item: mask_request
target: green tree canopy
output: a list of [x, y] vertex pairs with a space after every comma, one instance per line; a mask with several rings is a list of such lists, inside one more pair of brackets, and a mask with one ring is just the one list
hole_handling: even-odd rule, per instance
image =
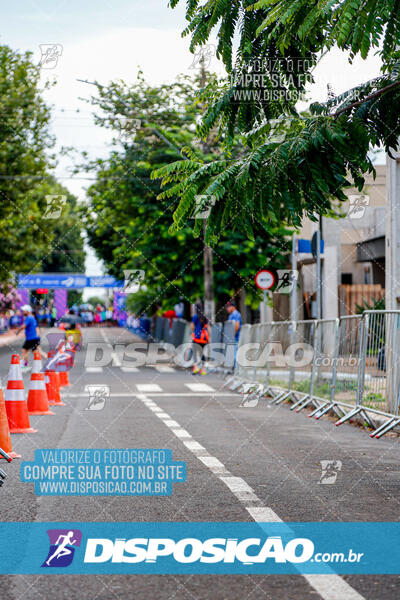
[[50, 223], [52, 237], [52, 241], [41, 261], [41, 269], [45, 272], [68, 272], [83, 273], [85, 270], [85, 261], [84, 240], [82, 234], [82, 224], [80, 212], [76, 197], [71, 194], [66, 188], [53, 180], [50, 192], [54, 195], [60, 195], [65, 197], [65, 203], [61, 208], [60, 216], [56, 219], [47, 219]]
[[[365, 174], [375, 172], [368, 153], [372, 145], [389, 151], [396, 146], [400, 130], [400, 86], [398, 57], [400, 4], [395, 0], [263, 0], [255, 3], [248, 0], [210, 0], [206, 3], [190, 0], [186, 6], [187, 26], [182, 35], [191, 35], [191, 50], [197, 51], [207, 44], [213, 29], [217, 27], [217, 55], [224, 63], [230, 78], [217, 89], [204, 89], [203, 101], [208, 107], [196, 131], [201, 138], [217, 128], [228, 149], [238, 133], [246, 150], [244, 156], [212, 160], [205, 163], [199, 160], [185, 162], [181, 160], [156, 171], [153, 176], [162, 177], [166, 190], [161, 197], [180, 196], [180, 202], [174, 214], [175, 229], [183, 228], [192, 211], [196, 195], [212, 194], [218, 199], [211, 211], [207, 230], [208, 240], [214, 242], [230, 221], [238, 222], [251, 235], [255, 223], [267, 218], [273, 225], [283, 221], [299, 226], [304, 216], [315, 219], [317, 213], [328, 214], [333, 199], [345, 201], [344, 188], [352, 186], [362, 190]], [[336, 45], [349, 53], [349, 61], [358, 53], [365, 59], [372, 49], [381, 47], [382, 73], [373, 80], [359, 85], [324, 104], [314, 103], [306, 114], [298, 114], [297, 102], [313, 78], [314, 65], [323, 52]], [[171, 0], [174, 8], [180, 0]], [[234, 57], [234, 42], [237, 49]]]
[[[133, 301], [133, 305], [148, 312], [156, 301], [167, 307], [172, 307], [182, 294], [190, 302], [203, 295], [203, 241], [201, 237], [203, 220], [192, 219], [178, 231], [170, 231], [172, 215], [177, 205], [177, 197], [157, 199], [160, 189], [159, 181], [151, 178], [152, 169], [171, 164], [178, 157], [180, 148], [191, 157], [189, 161], [211, 159], [222, 152], [211, 136], [204, 149], [195, 137], [194, 125], [198, 110], [198, 80], [182, 77], [167, 86], [151, 87], [140, 74], [137, 81], [131, 88], [119, 83], [99, 88], [99, 97], [92, 101], [104, 111], [98, 121], [104, 126], [112, 127], [117, 134], [121, 116], [141, 120], [133, 140], [122, 141], [120, 149], [112, 151], [108, 160], [100, 160], [88, 167], [96, 169], [97, 182], [88, 189], [89, 205], [85, 211], [85, 224], [89, 242], [106, 265], [109, 272], [121, 280], [125, 269], [142, 269], [145, 273], [145, 285]], [[256, 225], [254, 239], [249, 239], [240, 227], [228, 228], [214, 248], [214, 277], [215, 293], [220, 306], [237, 291], [243, 288], [254, 303], [258, 303], [259, 299], [253, 280], [255, 272], [271, 262], [278, 267], [285, 266], [288, 252], [286, 238], [290, 232], [281, 227], [263, 221]], [[193, 237], [193, 226], [198, 221], [198, 237]]]
[[[32, 61], [31, 52], [22, 53], [14, 51], [5, 45], [0, 45], [0, 224], [3, 242], [0, 249], [0, 281], [9, 281], [13, 273], [34, 272], [45, 270], [82, 270], [84, 257], [80, 223], [77, 219], [76, 199], [64, 188], [57, 183], [52, 174], [55, 163], [51, 152], [55, 141], [49, 132], [50, 111], [42, 97], [40, 87], [40, 70]], [[65, 194], [68, 200], [59, 219], [47, 219], [48, 201], [46, 196]]]

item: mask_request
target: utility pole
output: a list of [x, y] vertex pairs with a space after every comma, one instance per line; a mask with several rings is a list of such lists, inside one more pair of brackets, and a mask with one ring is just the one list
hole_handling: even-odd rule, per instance
[[[290, 296], [290, 305], [291, 321], [293, 322], [297, 320], [297, 281], [296, 281], [291, 291]], [[297, 268], [296, 244], [296, 237], [297, 236], [293, 235], [292, 243], [291, 260], [291, 267], [293, 275]]]
[[387, 155], [386, 180], [386, 239], [385, 262], [385, 306], [387, 310], [397, 310], [399, 306], [398, 298], [400, 297], [400, 198], [400, 155], [398, 151], [392, 150], [393, 159]]
[[[213, 252], [211, 247], [206, 242], [207, 219], [205, 217], [203, 227], [203, 257], [204, 279], [204, 314], [211, 323], [215, 323], [215, 307], [214, 290], [213, 267]], [[204, 57], [200, 60], [201, 66], [201, 87], [204, 88], [206, 83], [206, 72], [204, 64]], [[202, 148], [204, 155], [207, 151], [207, 147], [205, 141], [202, 144]]]
[[317, 232], [317, 296], [317, 319], [323, 319], [323, 295], [322, 291], [323, 281], [323, 263], [321, 259], [321, 242], [323, 238], [323, 232], [322, 217], [323, 216], [319, 215], [319, 224]]

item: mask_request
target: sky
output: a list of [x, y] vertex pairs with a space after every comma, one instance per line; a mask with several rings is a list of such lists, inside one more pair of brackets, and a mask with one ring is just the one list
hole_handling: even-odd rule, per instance
[[[57, 85], [44, 93], [44, 98], [53, 107], [52, 130], [57, 140], [57, 149], [66, 146], [75, 148], [76, 156], [60, 160], [56, 170], [56, 177], [84, 202], [85, 189], [90, 183], [88, 174], [71, 175], [71, 169], [80, 152], [85, 151], [93, 158], [107, 156], [111, 146], [109, 134], [94, 125], [90, 106], [83, 100], [95, 92], [95, 87], [76, 81], [80, 79], [96, 80], [104, 84], [117, 79], [130, 83], [136, 79], [138, 68], [142, 69], [149, 82], [154, 84], [172, 81], [179, 73], [194, 74], [193, 56], [189, 51], [189, 38], [182, 38], [181, 33], [186, 24], [184, 10], [186, 2], [182, 0], [174, 10], [168, 7], [168, 0], [22, 0], [9, 3], [4, 0], [0, 3], [1, 43], [21, 51], [30, 50], [37, 65], [41, 57], [40, 45], [59, 44], [60, 55], [54, 68], [42, 69], [42, 81], [55, 80]], [[351, 66], [342, 52], [336, 50], [324, 57], [314, 74], [316, 82], [309, 94], [311, 100], [326, 100], [327, 84], [331, 84], [334, 92], [338, 94], [359, 83], [379, 75], [379, 58], [373, 55], [365, 61], [357, 58]], [[90, 275], [102, 274], [103, 267], [90, 250], [87, 258], [86, 271]], [[222, 75], [224, 70], [214, 55], [208, 68]], [[382, 164], [382, 155], [378, 160]]]

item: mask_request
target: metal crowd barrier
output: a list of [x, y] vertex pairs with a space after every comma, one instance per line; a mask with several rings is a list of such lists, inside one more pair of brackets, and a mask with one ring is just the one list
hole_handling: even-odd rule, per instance
[[318, 419], [329, 413], [337, 417], [336, 426], [358, 416], [373, 429], [371, 437], [379, 438], [400, 424], [400, 311], [365, 311], [362, 315], [346, 316], [340, 318], [292, 322], [288, 321], [242, 326], [233, 376], [225, 384], [231, 389], [247, 391], [254, 388], [262, 396], [268, 395], [276, 405], [286, 400], [292, 402], [291, 409], [298, 412], [307, 406], [313, 408], [308, 416]]

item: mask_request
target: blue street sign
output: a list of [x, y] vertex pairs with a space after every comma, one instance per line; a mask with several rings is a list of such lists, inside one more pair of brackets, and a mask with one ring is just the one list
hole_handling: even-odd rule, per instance
[[117, 281], [114, 277], [108, 276], [88, 277], [82, 274], [71, 274], [67, 273], [63, 274], [58, 273], [54, 274], [40, 273], [35, 274], [25, 275], [18, 275], [18, 288], [31, 288], [74, 289], [78, 289], [88, 287], [105, 287], [109, 288], [118, 287], [124, 287], [124, 281]]
[[311, 253], [311, 240], [303, 239], [299, 239], [297, 240], [298, 246], [298, 252], [301, 253]]
[[105, 288], [124, 287], [124, 281], [118, 281], [112, 276], [106, 275], [104, 276], [95, 276], [87, 278], [88, 282], [86, 287], [101, 287]]
[[[298, 243], [297, 249], [299, 253], [312, 253], [312, 242], [311, 240], [303, 239], [299, 239], [301, 238], [297, 239], [297, 245]], [[320, 251], [322, 255], [324, 252], [324, 240], [320, 239]]]

